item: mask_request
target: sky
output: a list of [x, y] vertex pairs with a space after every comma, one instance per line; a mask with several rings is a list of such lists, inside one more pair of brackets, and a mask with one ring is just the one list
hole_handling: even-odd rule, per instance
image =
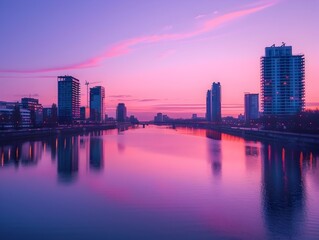
[[77, 1], [67, 0], [0, 0], [0, 101], [18, 101], [23, 97], [36, 97], [45, 107], [57, 102], [57, 75], [71, 75], [81, 81], [81, 106], [86, 104], [86, 88], [85, 81], [91, 82], [91, 87], [100, 85], [106, 88], [106, 113], [110, 116], [115, 116], [116, 105], [120, 102], [126, 103], [129, 115], [133, 114], [142, 120], [150, 120], [158, 111], [173, 117], [190, 117], [194, 113], [204, 117], [206, 93], [213, 82], [220, 82], [222, 87], [222, 116], [236, 116], [243, 112], [244, 92], [260, 93], [260, 57], [264, 55], [264, 48], [273, 44], [280, 45], [284, 42], [293, 48], [293, 54], [305, 54], [306, 78], [306, 108], [319, 108], [318, 82], [319, 78], [319, 31], [317, 25], [319, 21], [319, 0], [160, 0], [81, 0]]

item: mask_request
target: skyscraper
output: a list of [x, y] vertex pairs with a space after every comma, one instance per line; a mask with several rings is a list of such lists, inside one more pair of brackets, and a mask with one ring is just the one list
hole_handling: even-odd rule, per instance
[[100, 86], [95, 86], [97, 87], [90, 88], [90, 116], [92, 121], [101, 122], [103, 121], [104, 115], [104, 107], [105, 91], [104, 87]]
[[116, 120], [119, 122], [125, 122], [127, 117], [127, 112], [126, 107], [124, 103], [119, 103], [116, 110]]
[[206, 100], [206, 120], [212, 122], [217, 123], [221, 122], [221, 86], [219, 82], [217, 83], [213, 82], [212, 87], [212, 89], [207, 91]]
[[250, 122], [248, 121], [253, 120], [258, 119], [259, 115], [259, 95], [257, 94], [253, 94], [247, 93], [246, 92], [244, 101], [245, 105], [245, 118], [246, 122]]
[[212, 101], [211, 94], [211, 90], [209, 90], [207, 91], [206, 100], [206, 120], [210, 122], [212, 120], [211, 107], [211, 99]]
[[282, 45], [277, 47], [274, 45], [265, 48], [265, 56], [261, 57], [261, 82], [262, 104], [264, 115], [276, 115], [280, 116], [291, 115], [301, 112], [304, 108], [305, 102], [305, 93], [304, 55], [292, 55], [292, 46], [286, 46], [284, 42]]
[[220, 82], [216, 83], [214, 82], [212, 85], [212, 92], [211, 90], [212, 98], [212, 122], [218, 123], [221, 122], [221, 87]]
[[58, 113], [59, 121], [63, 123], [69, 123], [80, 118], [80, 85], [79, 80], [71, 76], [58, 76]]

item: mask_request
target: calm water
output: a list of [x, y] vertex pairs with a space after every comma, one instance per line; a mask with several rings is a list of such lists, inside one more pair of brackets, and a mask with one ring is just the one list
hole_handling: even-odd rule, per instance
[[122, 132], [116, 130], [99, 132], [81, 136], [63, 136], [46, 140], [0, 145], [0, 239], [319, 239], [319, 148], [273, 143], [252, 142], [236, 137], [211, 131], [185, 128], [150, 127], [133, 129]]

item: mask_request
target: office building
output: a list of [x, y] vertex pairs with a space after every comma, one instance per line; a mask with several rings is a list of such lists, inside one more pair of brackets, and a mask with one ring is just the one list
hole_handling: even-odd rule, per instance
[[32, 127], [31, 120], [31, 115], [30, 110], [22, 108], [21, 104], [17, 102], [7, 102], [1, 101], [0, 104], [0, 129], [8, 129], [16, 127], [19, 128], [28, 128]]
[[206, 96], [206, 120], [210, 122], [211, 122], [212, 118], [211, 109], [211, 90], [208, 90]]
[[246, 92], [244, 100], [245, 112], [245, 121], [248, 122], [252, 120], [255, 120], [259, 118], [259, 94], [255, 94], [247, 93]]
[[305, 100], [305, 90], [304, 55], [301, 54], [297, 55], [292, 55], [292, 46], [286, 46], [284, 43], [280, 46], [265, 47], [265, 56], [261, 57], [261, 83], [262, 107], [264, 115], [275, 115], [282, 116], [293, 115], [304, 110]]
[[104, 87], [100, 86], [95, 86], [97, 87], [90, 88], [90, 116], [92, 121], [98, 122], [102, 122], [104, 117], [104, 105], [105, 95], [105, 91]]
[[58, 76], [58, 114], [59, 122], [64, 123], [70, 123], [80, 118], [80, 84], [79, 80], [71, 76]]
[[40, 103], [39, 105], [39, 100], [34, 98], [22, 98], [21, 101], [21, 105], [23, 109], [26, 109], [30, 111], [31, 117], [31, 122], [33, 126], [41, 126], [43, 123], [43, 107]]
[[80, 120], [86, 120], [90, 118], [90, 108], [85, 106], [81, 106], [83, 107], [80, 107]]
[[221, 86], [219, 82], [217, 83], [214, 82], [212, 85], [212, 89], [207, 91], [206, 100], [206, 120], [212, 122], [216, 123], [220, 123], [221, 121]]
[[127, 116], [127, 111], [126, 107], [124, 103], [119, 103], [116, 110], [116, 118], [117, 122], [126, 122]]
[[211, 90], [212, 98], [212, 104], [211, 102], [212, 108], [212, 122], [219, 123], [221, 122], [221, 86], [219, 82], [217, 83], [214, 82], [212, 85], [212, 92]]

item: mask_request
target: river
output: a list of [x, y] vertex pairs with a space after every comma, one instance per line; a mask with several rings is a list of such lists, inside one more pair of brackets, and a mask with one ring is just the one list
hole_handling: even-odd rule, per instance
[[0, 239], [6, 239], [319, 239], [319, 146], [296, 145], [291, 143], [248, 141], [242, 138], [220, 133], [210, 130], [148, 126], [123, 131], [115, 130], [98, 131], [82, 135], [66, 135], [38, 140], [15, 142], [0, 145]]

